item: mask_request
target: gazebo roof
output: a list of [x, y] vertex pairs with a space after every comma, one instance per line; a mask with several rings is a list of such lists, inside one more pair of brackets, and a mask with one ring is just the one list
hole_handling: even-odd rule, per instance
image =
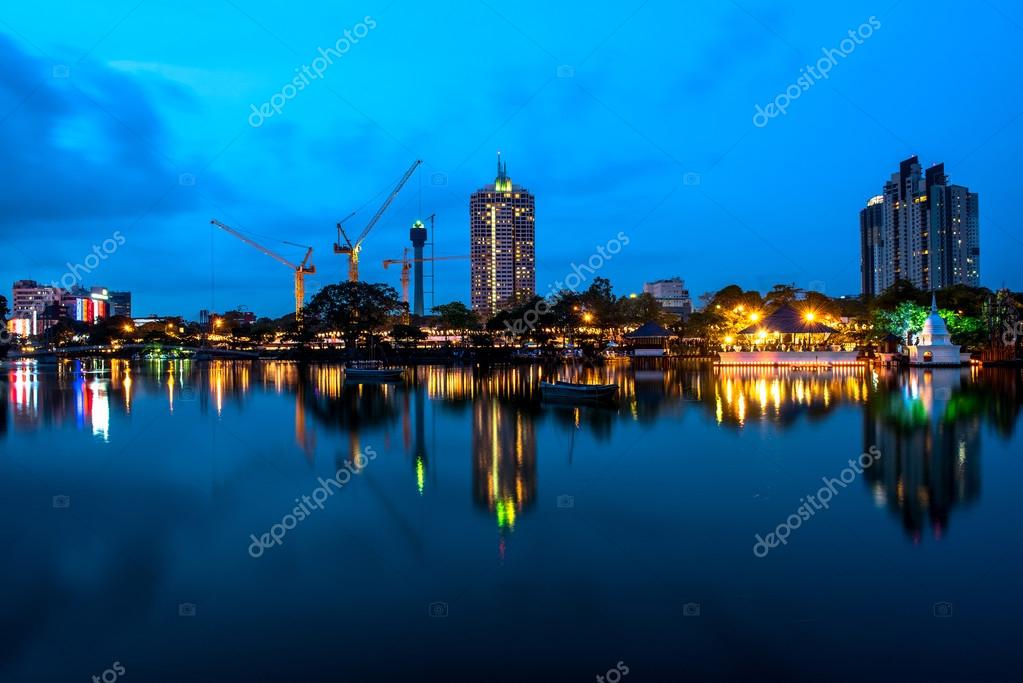
[[624, 338], [632, 339], [641, 338], [664, 338], [674, 336], [673, 333], [667, 330], [656, 322], [648, 321], [637, 329], [625, 334]]
[[785, 304], [764, 319], [740, 331], [740, 334], [755, 334], [762, 330], [768, 332], [778, 332], [784, 334], [817, 334], [832, 333], [836, 331], [818, 321], [810, 321], [790, 306]]

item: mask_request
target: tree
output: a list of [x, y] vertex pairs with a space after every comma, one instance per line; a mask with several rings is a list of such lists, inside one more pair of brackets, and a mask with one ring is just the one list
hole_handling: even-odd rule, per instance
[[11, 310], [8, 307], [8, 302], [5, 296], [0, 295], [0, 324], [6, 324], [7, 320], [7, 316]]
[[74, 341], [74, 337], [85, 329], [83, 325], [72, 321], [67, 318], [61, 318], [57, 323], [47, 329], [44, 333], [44, 338], [47, 343], [56, 346], [65, 346], [69, 345]]
[[415, 325], [395, 324], [391, 330], [391, 337], [399, 346], [408, 347], [413, 347], [417, 343], [425, 339], [427, 335], [422, 329]]
[[438, 324], [442, 329], [456, 332], [463, 337], [466, 331], [479, 329], [480, 324], [478, 316], [461, 302], [455, 301], [447, 304], [443, 304], [433, 307], [432, 312], [438, 316]]
[[802, 290], [793, 285], [777, 284], [765, 295], [765, 307], [772, 311], [784, 305], [789, 304], [795, 301]]
[[679, 317], [664, 310], [651, 293], [645, 292], [634, 297], [623, 297], [616, 302], [615, 318], [621, 327], [636, 327], [649, 321], [653, 321], [663, 325], [673, 324], [679, 322]]
[[112, 317], [99, 321], [89, 329], [89, 344], [100, 346], [107, 345], [115, 339], [120, 340], [134, 336], [135, 330], [134, 325], [131, 319], [125, 316], [112, 316]]
[[343, 336], [347, 348], [356, 349], [360, 339], [365, 338], [372, 344], [374, 334], [381, 332], [388, 326], [393, 318], [402, 314], [407, 308], [393, 288], [384, 284], [355, 281], [326, 286], [317, 293], [303, 311], [304, 319], [303, 324], [312, 329], [337, 332]]
[[877, 309], [893, 310], [900, 304], [907, 301], [923, 305], [929, 298], [926, 293], [917, 288], [909, 281], [900, 279], [873, 300], [873, 306]]

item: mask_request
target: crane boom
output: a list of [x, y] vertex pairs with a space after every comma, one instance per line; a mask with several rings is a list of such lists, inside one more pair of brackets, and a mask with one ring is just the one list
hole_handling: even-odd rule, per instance
[[355, 241], [354, 245], [358, 248], [389, 206], [397, 196], [401, 190], [418, 167], [423, 162], [416, 159], [405, 173], [395, 187]]
[[[309, 274], [316, 274], [316, 265], [307, 265], [313, 252], [313, 247], [306, 247], [307, 251], [300, 265], [296, 265], [278, 254], [254, 241], [220, 221], [213, 219], [211, 223], [274, 259], [293, 270], [294, 274], [295, 319], [300, 322], [302, 318], [302, 309], [304, 305], [304, 275]], [[290, 245], [304, 247], [295, 243], [285, 242]]]
[[283, 257], [269, 249], [259, 244], [225, 224], [219, 221], [214, 219], [211, 223], [267, 255], [273, 258], [284, 265], [296, 270], [301, 267], [292, 263]]

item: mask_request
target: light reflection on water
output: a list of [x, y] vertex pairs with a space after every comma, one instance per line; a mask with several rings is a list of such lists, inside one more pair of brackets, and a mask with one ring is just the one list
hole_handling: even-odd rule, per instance
[[[858, 563], [865, 552], [863, 537], [882, 547], [894, 571], [918, 572], [925, 548], [943, 548], [937, 560], [974, 577], [962, 545], [978, 543], [978, 528], [1002, 535], [1019, 521], [1005, 516], [999, 483], [1019, 474], [1015, 463], [1002, 458], [982, 469], [981, 450], [1019, 451], [1018, 417], [1023, 398], [1020, 371], [988, 369], [885, 371], [849, 367], [818, 371], [675, 364], [634, 366], [623, 363], [571, 370], [551, 366], [410, 368], [400, 384], [348, 384], [337, 365], [276, 362], [93, 362], [44, 367], [8, 363], [0, 389], [0, 474], [35, 496], [56, 495], [48, 480], [94, 468], [117, 486], [144, 490], [162, 477], [176, 482], [175, 498], [199, 497], [209, 545], [223, 548], [242, 576], [274, 566], [271, 559], [253, 567], [241, 541], [281, 516], [281, 505], [310, 489], [310, 476], [328, 474], [369, 444], [382, 453], [344, 502], [293, 534], [275, 556], [353, 571], [364, 558], [403, 557], [391, 544], [410, 542], [413, 557], [393, 560], [404, 572], [429, 574], [429, 548], [445, 548], [442, 564], [453, 585], [481, 596], [502, 594], [492, 577], [470, 569], [483, 556], [524, 584], [547, 581], [546, 555], [585, 562], [591, 583], [635, 586], [626, 602], [638, 610], [647, 585], [671, 592], [679, 582], [691, 587], [748, 563], [752, 535], [777, 523], [849, 458], [876, 445], [883, 454], [823, 518], [814, 520], [790, 546], [772, 553], [773, 571], [804, 572], [807, 562]], [[567, 377], [619, 385], [619, 400], [609, 407], [546, 404], [539, 395], [540, 381]], [[353, 614], [371, 614], [395, 587], [363, 575], [365, 598], [346, 596]], [[330, 589], [326, 579], [313, 579], [278, 590], [297, 603]], [[818, 598], [785, 591], [783, 610], [807, 610]], [[585, 600], [585, 583], [559, 587], [567, 604]], [[161, 529], [178, 521], [171, 510], [146, 510]], [[166, 568], [199, 560], [164, 548]], [[560, 494], [574, 494], [577, 506], [569, 512], [554, 505]], [[996, 492], [989, 509], [981, 492], [985, 475]], [[221, 560], [202, 569], [217, 576], [232, 574]], [[670, 619], [646, 615], [659, 628], [671, 630]], [[94, 533], [120, 534], [108, 521]], [[71, 510], [88, 516], [86, 504], [73, 502]], [[821, 583], [818, 592], [833, 595], [837, 587]], [[464, 625], [460, 638], [472, 639], [473, 626]], [[423, 597], [423, 604], [438, 597], [434, 586]], [[647, 652], [655, 663], [668, 654]], [[227, 578], [216, 590], [232, 592]], [[387, 618], [402, 622], [401, 609]], [[703, 600], [727, 599], [713, 592]], [[514, 616], [524, 628], [530, 617]]]

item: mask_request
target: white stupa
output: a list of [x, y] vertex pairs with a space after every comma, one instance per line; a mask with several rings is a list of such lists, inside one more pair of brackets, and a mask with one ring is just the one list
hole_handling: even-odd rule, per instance
[[960, 346], [952, 344], [950, 334], [943, 318], [939, 315], [934, 294], [932, 292], [932, 302], [931, 311], [924, 323], [921, 331], [916, 340], [916, 345], [908, 346], [909, 365], [933, 365], [956, 366], [961, 365]]

